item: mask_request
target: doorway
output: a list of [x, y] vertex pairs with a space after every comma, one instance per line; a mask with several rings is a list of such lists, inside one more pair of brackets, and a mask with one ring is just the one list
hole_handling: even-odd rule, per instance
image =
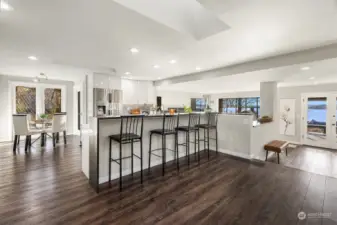
[[302, 94], [302, 125], [301, 134], [302, 144], [313, 146], [333, 149], [337, 149], [337, 136], [336, 123], [337, 101], [337, 93], [313, 93], [309, 94]]

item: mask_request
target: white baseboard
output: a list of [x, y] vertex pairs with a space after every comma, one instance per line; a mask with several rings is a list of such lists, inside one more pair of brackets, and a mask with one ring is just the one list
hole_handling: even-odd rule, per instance
[[249, 154], [245, 153], [237, 152], [229, 150], [223, 149], [218, 149], [219, 152], [224, 153], [230, 155], [232, 155], [238, 157], [247, 159], [251, 159], [251, 156]]

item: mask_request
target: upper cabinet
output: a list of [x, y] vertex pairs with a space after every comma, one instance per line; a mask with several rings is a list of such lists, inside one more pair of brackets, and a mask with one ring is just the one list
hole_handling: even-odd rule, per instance
[[122, 83], [123, 99], [123, 104], [155, 104], [155, 100], [156, 96], [155, 88], [152, 81], [139, 81], [124, 79], [122, 79]]

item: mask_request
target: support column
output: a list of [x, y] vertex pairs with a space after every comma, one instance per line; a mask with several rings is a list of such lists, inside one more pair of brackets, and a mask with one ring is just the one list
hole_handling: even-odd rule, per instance
[[278, 93], [277, 82], [261, 82], [260, 85], [260, 115], [263, 116], [268, 116], [274, 118], [275, 121], [278, 114]]

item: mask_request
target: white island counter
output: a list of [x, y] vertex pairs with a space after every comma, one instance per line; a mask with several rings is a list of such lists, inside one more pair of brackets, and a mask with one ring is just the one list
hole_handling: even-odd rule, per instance
[[[99, 185], [108, 181], [109, 155], [109, 136], [113, 134], [119, 134], [120, 130], [120, 117], [92, 117], [90, 120], [89, 129], [83, 132], [82, 141], [83, 145], [82, 150], [82, 169], [88, 178], [91, 185], [98, 193]], [[218, 151], [247, 159], [254, 158], [254, 153], [262, 147], [264, 143], [255, 139], [258, 135], [260, 128], [256, 128], [252, 126], [253, 122], [253, 116], [249, 115], [237, 115], [219, 114], [218, 119]], [[143, 170], [147, 171], [148, 165], [149, 139], [149, 134], [150, 130], [162, 128], [162, 115], [156, 115], [154, 116], [144, 116], [143, 139]], [[122, 174], [125, 176], [131, 173], [131, 161], [126, 159], [123, 163]], [[154, 136], [152, 140], [152, 149], [161, 148], [161, 136]], [[119, 144], [112, 141], [112, 158], [119, 158]], [[188, 114], [179, 114], [179, 126], [188, 126]], [[112, 172], [111, 179], [115, 179], [119, 177], [119, 167], [117, 163], [112, 163]], [[166, 142], [167, 148], [174, 149], [174, 135], [169, 135]], [[155, 166], [162, 163], [161, 158], [157, 157], [152, 157], [151, 162], [151, 166]], [[123, 156], [129, 156], [131, 151], [130, 146], [127, 144], [123, 146]], [[166, 162], [170, 161], [174, 159], [173, 152], [167, 150], [166, 157]], [[134, 172], [140, 171], [140, 161], [135, 159], [134, 162]], [[179, 157], [185, 157], [185, 146], [180, 146]], [[185, 136], [181, 133], [179, 136], [179, 143], [185, 142]], [[139, 154], [139, 144], [134, 144], [134, 152]], [[210, 149], [215, 151], [215, 142], [210, 141]], [[194, 147], [192, 142], [190, 145], [190, 154], [194, 154]], [[201, 113], [201, 123], [205, 123], [205, 114]], [[268, 140], [273, 137], [263, 137], [262, 142]], [[209, 137], [215, 137], [215, 132], [211, 131]], [[205, 148], [202, 142], [199, 149], [203, 150]], [[193, 133], [190, 138], [190, 142], [194, 140]], [[203, 132], [200, 132], [200, 138], [203, 139]]]

